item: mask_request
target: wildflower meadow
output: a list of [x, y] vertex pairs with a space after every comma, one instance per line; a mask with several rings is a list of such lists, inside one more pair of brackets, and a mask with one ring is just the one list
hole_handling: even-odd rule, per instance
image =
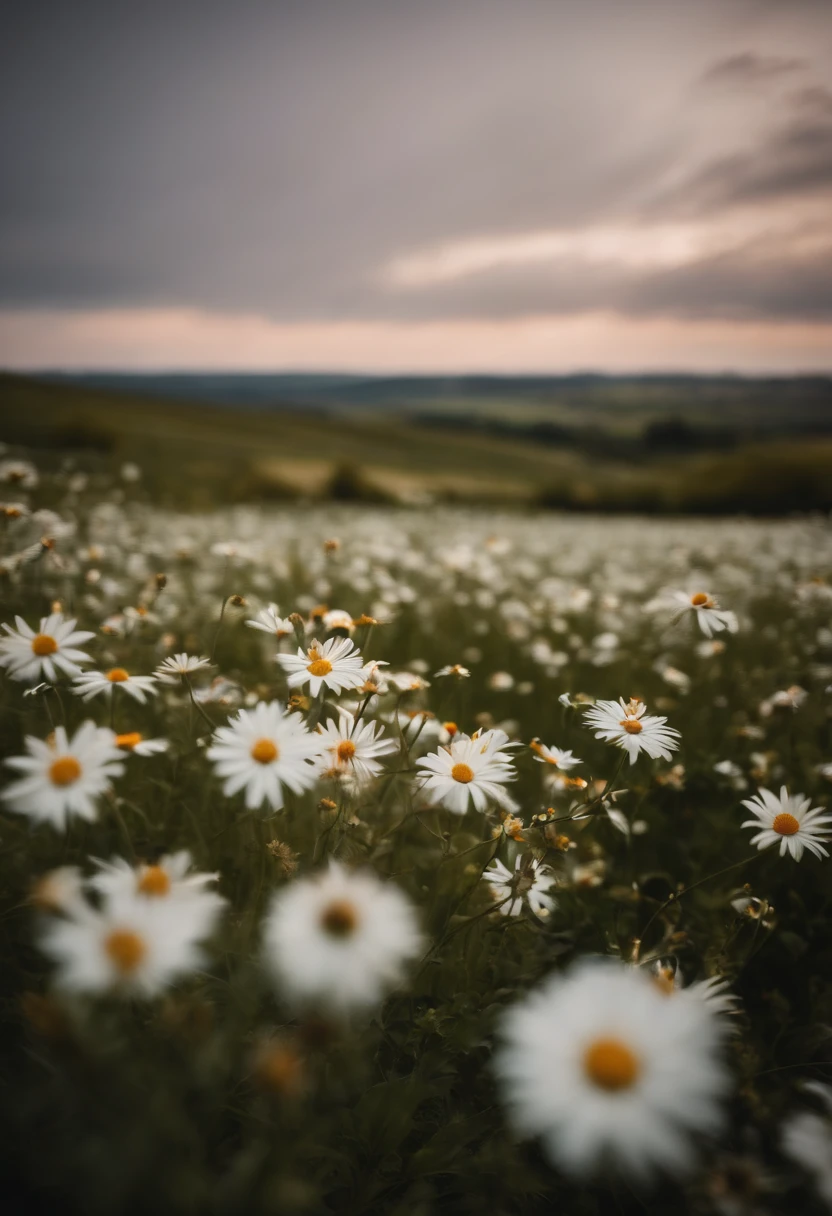
[[10, 1211], [80, 1213], [472, 1214], [819, 1213], [832, 1207], [832, 749], [832, 538], [824, 516], [766, 520], [577, 516], [445, 506], [237, 505], [188, 514], [154, 506], [136, 464], [111, 474], [8, 457], [0, 466], [2, 496], [0, 688], [3, 758], [0, 806], [2, 1134]]

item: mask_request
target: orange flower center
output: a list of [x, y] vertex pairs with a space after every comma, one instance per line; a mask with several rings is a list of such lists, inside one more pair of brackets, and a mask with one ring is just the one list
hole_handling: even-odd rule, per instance
[[350, 740], [343, 740], [338, 744], [337, 751], [338, 760], [343, 763], [347, 763], [352, 760], [356, 752], [356, 745]]
[[263, 738], [256, 740], [250, 751], [252, 759], [261, 764], [268, 764], [274, 761], [278, 758], [279, 754], [278, 748], [271, 739]]
[[170, 879], [166, 871], [160, 865], [152, 865], [144, 868], [137, 884], [138, 892], [147, 896], [158, 897], [168, 895], [171, 886]]
[[58, 644], [54, 638], [49, 635], [43, 634], [38, 634], [32, 639], [31, 648], [34, 654], [39, 657], [44, 657], [55, 653], [58, 649]]
[[629, 734], [637, 734], [642, 732], [643, 726], [639, 720], [631, 718], [627, 718], [620, 721], [620, 726]]
[[705, 593], [695, 593], [691, 598], [691, 605], [695, 607], [702, 607], [710, 605], [710, 597]]
[[626, 1044], [616, 1038], [600, 1038], [591, 1043], [586, 1050], [583, 1057], [584, 1071], [589, 1080], [598, 1087], [609, 1092], [615, 1092], [629, 1088], [635, 1083], [641, 1070], [639, 1059]]
[[358, 927], [359, 919], [355, 908], [348, 900], [335, 900], [326, 907], [322, 913], [320, 922], [323, 929], [331, 936], [339, 938], [349, 937]]
[[73, 756], [65, 756], [57, 759], [52, 763], [49, 769], [49, 777], [53, 784], [62, 787], [70, 785], [77, 781], [81, 775], [81, 765]]
[[126, 976], [134, 972], [144, 959], [147, 949], [145, 942], [137, 933], [127, 930], [114, 930], [105, 938], [104, 947], [107, 954], [117, 970]]
[[474, 780], [474, 774], [472, 769], [466, 763], [456, 763], [451, 770], [451, 777], [456, 781], [462, 783], [467, 784]]
[[113, 683], [118, 683], [127, 681], [129, 678], [129, 673], [124, 669], [120, 667], [116, 667], [106, 672], [106, 678]]
[[138, 732], [130, 732], [116, 736], [116, 745], [125, 750], [132, 751], [142, 740], [142, 735]]
[[789, 813], [784, 812], [777, 815], [772, 824], [772, 830], [777, 833], [784, 836], [791, 836], [796, 834], [799, 830], [800, 824], [796, 817]]
[[325, 658], [319, 658], [312, 661], [307, 667], [307, 671], [314, 677], [324, 677], [329, 674], [333, 670], [331, 662]]

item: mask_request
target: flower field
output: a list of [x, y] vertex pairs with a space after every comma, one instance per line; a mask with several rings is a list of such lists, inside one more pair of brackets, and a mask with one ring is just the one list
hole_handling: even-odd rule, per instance
[[460, 508], [229, 507], [198, 515], [154, 508], [133, 465], [116, 477], [3, 462], [0, 691], [4, 764], [0, 809], [2, 1127], [11, 1211], [210, 1213], [681, 1213], [814, 1213], [832, 1206], [832, 918], [830, 692], [832, 685], [832, 540], [826, 519], [692, 521], [486, 512]]

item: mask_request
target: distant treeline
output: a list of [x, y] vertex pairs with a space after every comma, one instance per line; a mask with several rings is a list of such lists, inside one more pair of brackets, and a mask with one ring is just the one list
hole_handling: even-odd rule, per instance
[[412, 424], [433, 429], [457, 431], [466, 430], [479, 434], [557, 447], [569, 447], [597, 455], [632, 458], [713, 451], [729, 451], [749, 442], [784, 437], [832, 436], [832, 411], [828, 417], [805, 420], [773, 426], [695, 424], [681, 417], [663, 416], [646, 423], [641, 430], [633, 434], [619, 434], [596, 424], [572, 427], [546, 421], [518, 422], [490, 417], [473, 417], [469, 414], [453, 413], [421, 413], [407, 416]]

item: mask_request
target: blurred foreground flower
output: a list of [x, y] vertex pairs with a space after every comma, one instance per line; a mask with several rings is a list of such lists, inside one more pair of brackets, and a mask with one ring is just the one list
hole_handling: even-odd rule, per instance
[[404, 963], [418, 955], [423, 943], [412, 902], [392, 883], [383, 883], [371, 872], [351, 872], [333, 861], [327, 870], [311, 878], [296, 880], [274, 897], [264, 925], [264, 954], [266, 965], [285, 994], [294, 1002], [326, 1006], [342, 1012], [379, 1003], [386, 990], [399, 981]]
[[541, 1136], [550, 1161], [568, 1173], [583, 1175], [606, 1168], [644, 1180], [656, 1171], [678, 1173], [691, 1167], [694, 1159], [693, 1134], [715, 1132], [721, 1124], [719, 1100], [727, 1087], [727, 1075], [717, 1055], [722, 1036], [706, 1001], [670, 1000], [646, 974], [614, 962], [582, 963], [565, 976], [555, 975], [504, 1015], [501, 1044], [494, 1059], [498, 1080], [517, 1132]]

